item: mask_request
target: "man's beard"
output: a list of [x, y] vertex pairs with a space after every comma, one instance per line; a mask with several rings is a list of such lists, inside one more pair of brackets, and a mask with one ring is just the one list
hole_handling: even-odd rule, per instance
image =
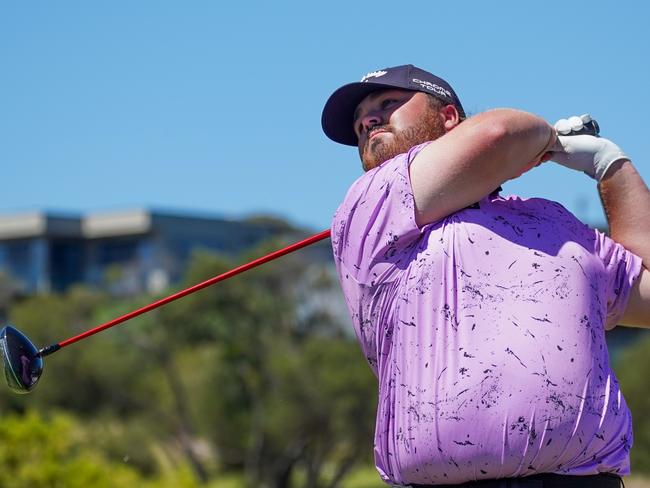
[[364, 146], [360, 152], [363, 169], [367, 171], [398, 155], [406, 152], [411, 148], [419, 144], [437, 139], [446, 133], [443, 121], [437, 112], [433, 110], [428, 110], [426, 115], [416, 126], [410, 127], [400, 132], [395, 132], [390, 125], [379, 126], [372, 128], [369, 132], [379, 129], [384, 130], [393, 134], [392, 140], [388, 142], [383, 141], [381, 136], [371, 140], [366, 140]]

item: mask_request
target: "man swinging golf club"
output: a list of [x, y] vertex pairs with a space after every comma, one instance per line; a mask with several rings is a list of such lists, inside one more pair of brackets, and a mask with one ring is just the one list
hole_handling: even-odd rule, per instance
[[[609, 363], [604, 333], [619, 323], [650, 326], [650, 274], [643, 264], [650, 263], [650, 193], [627, 157], [612, 141], [580, 133], [588, 118], [571, 117], [553, 127], [535, 115], [511, 109], [490, 110], [467, 119], [458, 96], [446, 81], [416, 67], [408, 65], [377, 70], [335, 91], [325, 105], [321, 123], [327, 136], [340, 143], [358, 147], [365, 172], [352, 186], [332, 221], [332, 243], [339, 277], [360, 345], [378, 380], [379, 391], [374, 450], [376, 466], [383, 480], [396, 486], [567, 487], [618, 487], [628, 471], [632, 432], [630, 413]], [[611, 238], [584, 225], [560, 205], [549, 200], [499, 196], [499, 185], [550, 159], [596, 178], [611, 228]]]

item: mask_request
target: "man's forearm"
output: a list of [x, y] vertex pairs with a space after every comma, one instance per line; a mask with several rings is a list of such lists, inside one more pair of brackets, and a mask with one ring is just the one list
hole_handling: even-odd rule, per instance
[[[650, 191], [624, 152], [610, 140], [589, 135], [558, 136], [558, 146], [551, 154], [552, 159], [570, 168], [582, 171], [598, 181], [601, 198], [610, 228], [611, 238], [641, 258], [644, 267], [631, 287], [624, 313], [619, 320], [619, 324], [650, 327], [650, 259]], [[638, 264], [634, 263], [635, 271]]]
[[644, 266], [650, 269], [650, 191], [643, 180], [629, 160], [622, 160], [613, 164], [599, 184], [599, 190], [610, 229], [611, 237], [616, 241], [643, 259]]

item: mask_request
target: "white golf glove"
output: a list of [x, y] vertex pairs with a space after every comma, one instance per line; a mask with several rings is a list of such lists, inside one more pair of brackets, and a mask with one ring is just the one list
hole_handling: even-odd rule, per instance
[[568, 119], [560, 119], [554, 126], [558, 134], [557, 142], [550, 150], [550, 159], [572, 169], [581, 171], [600, 182], [612, 164], [623, 159], [629, 159], [618, 146], [610, 140], [590, 135], [569, 135], [581, 130], [586, 122], [590, 121], [591, 117], [587, 115], [579, 117], [575, 116]]

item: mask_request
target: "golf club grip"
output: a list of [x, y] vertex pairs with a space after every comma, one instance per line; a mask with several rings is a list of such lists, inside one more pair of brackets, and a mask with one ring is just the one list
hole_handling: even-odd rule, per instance
[[572, 131], [566, 135], [570, 136], [575, 135], [587, 135], [598, 136], [600, 131], [599, 125], [596, 120], [592, 119], [588, 122], [584, 123], [583, 128], [578, 131]]

